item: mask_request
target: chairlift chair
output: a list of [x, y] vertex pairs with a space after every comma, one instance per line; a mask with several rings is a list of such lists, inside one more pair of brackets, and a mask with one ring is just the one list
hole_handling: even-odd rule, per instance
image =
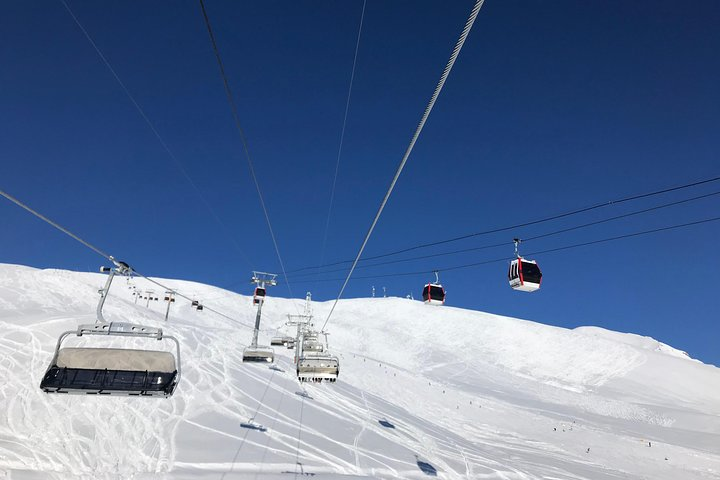
[[271, 340], [270, 345], [273, 346], [286, 346], [290, 343], [294, 343], [295, 339], [294, 337], [286, 336], [275, 336], [277, 337], [272, 337]]
[[424, 303], [429, 304], [434, 304], [443, 305], [445, 301], [446, 294], [444, 288], [439, 282], [438, 271], [435, 271], [436, 281], [426, 284], [422, 292], [422, 296]]
[[542, 278], [542, 274], [540, 269], [535, 260], [528, 260], [521, 257], [518, 252], [519, 239], [514, 239], [515, 245], [515, 252], [516, 258], [511, 261], [508, 272], [508, 280], [511, 287], [515, 290], [527, 292], [531, 292], [539, 290]]
[[258, 339], [261, 317], [261, 312], [265, 297], [266, 291], [266, 285], [272, 286], [276, 285], [275, 274], [254, 271], [251, 283], [255, 283], [256, 286], [253, 297], [253, 303], [258, 306], [252, 340], [249, 347], [244, 348], [242, 362], [266, 362], [270, 363], [274, 362], [274, 350], [268, 346], [263, 346], [258, 344]]
[[253, 345], [246, 347], [243, 351], [242, 362], [265, 362], [270, 363], [274, 362], [274, 350], [269, 347], [258, 345]]
[[313, 382], [322, 382], [323, 380], [331, 382], [336, 382], [339, 375], [339, 361], [337, 357], [322, 353], [303, 353], [298, 360], [296, 369], [297, 377], [300, 382], [312, 381]]
[[316, 339], [311, 337], [303, 339], [302, 348], [302, 352], [323, 352], [324, 348], [323, 344]]
[[[58, 340], [53, 358], [40, 384], [40, 388], [47, 393], [95, 394], [100, 395], [133, 396], [155, 396], [170, 397], [174, 393], [180, 378], [180, 351], [179, 342], [172, 336], [163, 335], [162, 329], [127, 323], [112, 322], [80, 325], [78, 329], [64, 332]], [[64, 339], [74, 333], [78, 336], [89, 335], [96, 335], [130, 337], [140, 337], [158, 340], [170, 340], [176, 344], [176, 354], [164, 351], [113, 348], [61, 347]]]

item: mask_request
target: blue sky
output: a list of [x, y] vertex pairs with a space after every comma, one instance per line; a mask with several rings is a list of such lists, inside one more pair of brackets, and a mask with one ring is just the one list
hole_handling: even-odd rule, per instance
[[[720, 5], [715, 2], [551, 2], [487, 1], [367, 248], [367, 256], [546, 217], [573, 209], [718, 176]], [[166, 150], [59, 1], [8, 3], [0, 20], [0, 187], [146, 275], [196, 280], [248, 294], [251, 270], [281, 271], [233, 122], [198, 3], [67, 1], [174, 156]], [[223, 2], [210, 0], [206, 3], [287, 271], [354, 258], [474, 2], [367, 2], [326, 249], [321, 248], [363, 1]], [[506, 262], [443, 272], [448, 267], [513, 256], [512, 238], [531, 236], [720, 190], [720, 181], [601, 209], [561, 220], [415, 251], [391, 260], [505, 242], [508, 246], [358, 270], [346, 293], [346, 297], [370, 296], [372, 286], [391, 295], [417, 297], [431, 274], [396, 275], [439, 268], [448, 304], [568, 327], [592, 325], [654, 337], [711, 364], [720, 365], [714, 253], [720, 222], [537, 256], [544, 275], [542, 290], [532, 294], [513, 292], [506, 283]], [[103, 259], [5, 200], [0, 202], [1, 262], [95, 271]], [[718, 196], [526, 243], [520, 249], [527, 253], [718, 216]], [[290, 289], [298, 298], [311, 289], [316, 300], [335, 299], [345, 272], [332, 272], [314, 277], [291, 275]], [[288, 297], [287, 281], [268, 293]]]

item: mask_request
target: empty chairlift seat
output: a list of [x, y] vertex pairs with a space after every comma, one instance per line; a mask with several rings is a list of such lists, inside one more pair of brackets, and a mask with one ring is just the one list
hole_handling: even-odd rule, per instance
[[263, 362], [272, 363], [274, 360], [274, 352], [272, 348], [264, 346], [257, 345], [253, 346], [252, 345], [243, 349], [243, 353], [242, 362]]
[[316, 337], [307, 337], [303, 339], [302, 348], [302, 352], [304, 353], [308, 352], [321, 353], [324, 351], [324, 345], [318, 341]]
[[272, 337], [270, 342], [271, 346], [286, 346], [286, 347], [290, 344], [294, 345], [295, 339], [294, 337], [286, 336], [279, 336], [277, 337]]
[[[40, 388], [47, 393], [65, 393], [134, 396], [159, 396], [168, 397], [173, 394], [180, 378], [180, 358], [179, 343], [174, 337], [163, 335], [162, 329], [124, 323], [112, 323], [80, 325], [76, 331], [69, 331], [62, 334], [58, 341], [53, 359], [40, 384]], [[74, 333], [78, 336], [95, 335], [137, 337], [160, 340], [172, 340], [176, 346], [176, 354], [166, 351], [115, 348], [61, 347], [64, 339]]]
[[301, 382], [309, 381], [314, 382], [321, 382], [323, 381], [336, 382], [339, 375], [339, 362], [338, 358], [327, 354], [319, 354], [308, 352], [299, 357], [296, 370], [298, 380]]

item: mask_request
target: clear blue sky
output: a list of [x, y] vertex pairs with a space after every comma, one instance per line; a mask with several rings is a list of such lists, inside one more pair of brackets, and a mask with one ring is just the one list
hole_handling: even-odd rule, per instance
[[[569, 210], [720, 175], [720, 117], [720, 6], [719, 2], [619, 1], [487, 1], [366, 251], [366, 256], [541, 218]], [[197, 280], [249, 294], [251, 269], [281, 272], [238, 138], [198, 2], [96, 2], [67, 1], [174, 155], [172, 159], [59, 1], [8, 3], [0, 20], [0, 187], [147, 275]], [[368, 1], [326, 249], [322, 245], [362, 1], [228, 2], [206, 1], [287, 271], [354, 257], [474, 2]], [[440, 273], [448, 304], [568, 327], [591, 325], [651, 336], [720, 366], [715, 255], [720, 221], [653, 235], [535, 256], [544, 272], [543, 289], [533, 294], [513, 292], [506, 283], [506, 262]], [[512, 256], [512, 237], [528, 237], [720, 189], [720, 181], [696, 188], [600, 209], [566, 219], [408, 253], [409, 257], [508, 241], [505, 247], [357, 270], [357, 277], [430, 270]], [[100, 257], [1, 198], [0, 262], [95, 271], [102, 262]], [[523, 244], [526, 253], [718, 216], [719, 196]], [[393, 295], [418, 297], [430, 274], [354, 279], [345, 297], [369, 296], [372, 285]], [[318, 301], [336, 297], [344, 271], [299, 278], [289, 284], [297, 298], [310, 288]], [[268, 293], [288, 297], [286, 282]], [[190, 184], [177, 165], [186, 170], [196, 187]]]

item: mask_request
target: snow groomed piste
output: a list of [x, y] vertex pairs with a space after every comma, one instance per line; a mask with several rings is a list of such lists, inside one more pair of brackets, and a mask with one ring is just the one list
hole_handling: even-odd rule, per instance
[[[720, 466], [720, 374], [717, 368], [689, 359], [687, 355], [649, 338], [586, 327], [570, 330], [449, 307], [432, 308], [406, 298], [344, 299], [333, 328], [333, 351], [342, 364], [343, 374], [335, 384], [298, 382], [294, 350], [276, 349], [274, 364], [244, 364], [241, 344], [253, 330], [256, 310], [251, 298], [189, 281], [161, 280], [179, 292], [193, 292], [199, 298], [212, 298], [215, 307], [237, 312], [236, 323], [209, 311], [197, 312], [189, 300], [178, 299], [167, 323], [163, 302], [135, 302], [134, 290], [150, 288], [150, 282], [136, 277], [133, 288], [114, 288], [102, 312], [108, 321], [158, 326], [181, 343], [182, 376], [173, 396], [163, 399], [89, 395], [47, 395], [39, 386], [55, 353], [59, 335], [69, 331], [67, 348], [87, 347], [105, 339], [108, 348], [143, 349], [149, 341], [154, 349], [174, 353], [170, 346], [151, 338], [76, 336], [76, 327], [93, 322], [97, 287], [106, 280], [97, 274], [0, 265], [0, 402], [0, 469], [12, 478], [33, 474], [52, 479], [81, 478], [242, 478], [246, 475], [279, 479], [302, 471], [323, 479], [350, 475], [373, 478], [425, 478], [433, 468], [439, 478], [478, 478], [645, 479], [708, 479], [716, 475]], [[274, 297], [265, 302], [260, 341], [267, 341], [304, 315], [289, 315], [295, 301]], [[311, 302], [315, 315], [327, 314], [331, 304]]]

